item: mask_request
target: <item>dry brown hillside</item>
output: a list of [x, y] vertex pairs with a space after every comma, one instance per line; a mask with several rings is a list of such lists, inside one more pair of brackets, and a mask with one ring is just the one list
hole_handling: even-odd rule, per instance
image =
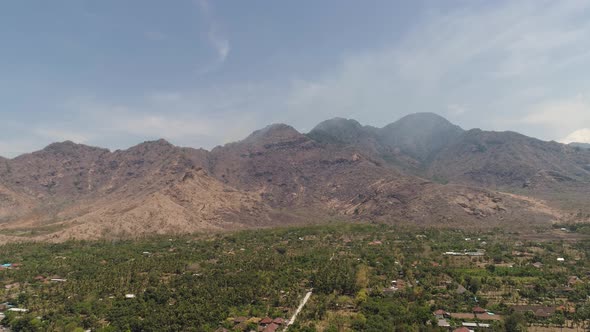
[[[412, 175], [403, 168], [393, 167], [383, 155], [383, 141], [374, 135], [375, 128], [358, 126], [352, 122], [355, 132], [340, 135], [356, 140], [356, 145], [343, 139], [327, 141], [325, 136], [305, 135], [286, 125], [273, 125], [255, 132], [241, 141], [216, 148], [211, 151], [177, 147], [163, 140], [143, 143], [129, 149], [113, 151], [66, 142], [53, 144], [40, 151], [0, 162], [0, 242], [24, 239], [61, 241], [72, 238], [85, 239], [130, 237], [147, 235], [274, 226], [295, 223], [319, 222], [336, 219], [361, 221], [404, 222], [433, 225], [486, 227], [500, 225], [543, 223], [570, 217], [568, 213], [547, 205], [541, 200], [461, 184], [473, 184], [457, 175], [457, 184], [444, 185], [428, 179]], [[422, 165], [439, 151], [452, 151], [451, 147], [430, 149], [427, 140], [448, 136], [439, 130], [435, 135], [417, 135], [419, 153], [403, 152], [415, 146], [405, 138], [398, 152]], [[441, 168], [445, 159], [437, 158], [432, 164]], [[436, 126], [438, 119], [426, 127]], [[446, 126], [455, 132], [458, 127]], [[343, 130], [349, 130], [345, 121]]]

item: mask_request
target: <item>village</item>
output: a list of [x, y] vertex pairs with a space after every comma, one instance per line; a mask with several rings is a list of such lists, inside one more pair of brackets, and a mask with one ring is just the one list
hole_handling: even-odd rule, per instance
[[[184, 312], [183, 317], [172, 328], [178, 330], [192, 330], [182, 327], [192, 323], [196, 331], [224, 332], [377, 331], [394, 327], [412, 330], [421, 326], [434, 331], [582, 331], [590, 326], [590, 265], [586, 258], [590, 250], [588, 239], [582, 230], [564, 232], [558, 228], [543, 230], [532, 239], [496, 230], [476, 233], [448, 230], [428, 230], [416, 228], [398, 228], [382, 225], [338, 225], [241, 232], [200, 238], [158, 238], [125, 242], [112, 246], [96, 243], [13, 245], [0, 247], [0, 254], [5, 263], [0, 271], [0, 324], [14, 331], [116, 331], [128, 329], [135, 331], [156, 331], [170, 323], [168, 312]], [[82, 261], [87, 262], [84, 269], [78, 269]]]

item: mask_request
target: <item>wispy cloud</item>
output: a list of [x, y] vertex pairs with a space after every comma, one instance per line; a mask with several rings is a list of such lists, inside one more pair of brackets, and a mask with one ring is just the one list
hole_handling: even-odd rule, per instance
[[207, 34], [207, 38], [217, 54], [217, 65], [222, 64], [230, 54], [231, 47], [229, 39], [223, 31], [222, 27], [218, 20], [215, 16], [208, 0], [196, 0], [202, 18], [205, 22], [208, 30]]
[[[43, 141], [70, 139], [101, 145], [123, 147], [144, 138], [167, 138], [178, 144], [207, 147], [242, 138], [253, 130], [273, 122], [286, 122], [305, 132], [320, 121], [335, 116], [352, 117], [366, 124], [383, 125], [411, 112], [432, 111], [449, 116], [464, 128], [509, 129], [548, 139], [580, 137], [590, 125], [590, 103], [588, 98], [577, 93], [590, 91], [590, 84], [587, 78], [590, 65], [590, 2], [583, 0], [560, 1], [534, 0], [489, 2], [476, 0], [442, 5], [417, 14], [394, 39], [378, 40], [378, 46], [351, 51], [331, 50], [332, 62], [318, 71], [302, 73], [286, 68], [278, 74], [232, 80], [231, 74], [215, 82], [202, 82], [184, 87], [159, 85], [160, 91], [140, 91], [138, 96], [122, 97], [77, 98], [62, 107], [67, 114], [78, 114], [78, 118], [66, 123], [56, 120], [43, 126], [23, 126], [23, 131]], [[192, 6], [198, 11], [203, 24], [201, 37], [212, 50], [213, 60], [200, 73], [216, 70], [233, 55], [230, 39], [213, 7], [214, 1], [193, 0]], [[288, 59], [304, 68], [308, 60]], [[4, 151], [12, 151], [9, 141], [3, 140]], [[153, 32], [148, 38], [167, 38]], [[1, 122], [0, 129], [9, 127]]]
[[[466, 2], [464, 7], [433, 11], [415, 20], [416, 24], [393, 46], [346, 55], [330, 69], [319, 75], [294, 84], [289, 96], [291, 112], [299, 112], [312, 115], [316, 112], [348, 114], [379, 125], [409, 112], [432, 111], [450, 115], [458, 115], [471, 126], [493, 127], [519, 123], [522, 127], [521, 119], [539, 111], [530, 106], [554, 97], [560, 81], [571, 79], [564, 71], [590, 64], [590, 21], [582, 19], [581, 13], [588, 12], [590, 1], [531, 1], [485, 2]], [[530, 126], [524, 130], [531, 134], [543, 134], [542, 128], [533, 126], [540, 122], [529, 121]], [[571, 113], [571, 122], [588, 121], [581, 111]], [[473, 112], [467, 112], [457, 104], [458, 99], [464, 105], [469, 105]], [[559, 129], [549, 134], [558, 135]], [[559, 121], [553, 125], [564, 124]]]

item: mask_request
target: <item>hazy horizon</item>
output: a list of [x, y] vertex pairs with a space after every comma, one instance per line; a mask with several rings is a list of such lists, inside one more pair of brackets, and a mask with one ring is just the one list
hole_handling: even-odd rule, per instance
[[[126, 150], [135, 146], [148, 142], [155, 142], [160, 140], [164, 140], [169, 143], [177, 146], [189, 148], [202, 149], [210, 151], [216, 147], [222, 146], [229, 143], [233, 143], [241, 140], [247, 138], [248, 135], [258, 130], [260, 130], [273, 125], [284, 124], [292, 127], [303, 134], [307, 134], [312, 129], [305, 131], [301, 131], [287, 123], [270, 123], [262, 127], [255, 129], [250, 133], [233, 141], [224, 142], [210, 147], [185, 145], [175, 143], [174, 141], [162, 137], [144, 140], [135, 142], [130, 145], [114, 148], [81, 142], [77, 142], [70, 139], [59, 141], [50, 142], [45, 146], [33, 151], [28, 151], [18, 155], [12, 156], [6, 156], [0, 155], [2, 157], [10, 159], [29, 153], [41, 150], [55, 143], [62, 143], [71, 142], [75, 144], [80, 144], [100, 148], [107, 149], [112, 152], [118, 150]], [[321, 123], [323, 121], [338, 119], [353, 120], [358, 122], [363, 126], [371, 126], [377, 128], [382, 128], [407, 116], [420, 113], [409, 113], [391, 122], [378, 125], [371, 125], [365, 124], [355, 119], [336, 117], [320, 121], [316, 125]], [[466, 131], [474, 129], [486, 130], [479, 128], [461, 128]], [[441, 116], [442, 115], [431, 112], [421, 112], [424, 113], [429, 113]], [[573, 141], [571, 143], [582, 143], [577, 141]], [[570, 143], [559, 142], [559, 143], [568, 144]], [[507, 132], [507, 130], [498, 132]], [[532, 137], [538, 139], [540, 138], [534, 137]]]

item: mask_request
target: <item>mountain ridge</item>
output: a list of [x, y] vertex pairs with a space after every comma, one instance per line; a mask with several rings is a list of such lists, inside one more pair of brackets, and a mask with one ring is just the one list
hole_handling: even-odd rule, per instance
[[210, 151], [176, 146], [165, 140], [147, 141], [124, 150], [111, 150], [66, 141], [49, 145], [42, 150], [9, 159], [0, 159], [0, 234], [9, 239], [17, 239], [60, 241], [72, 238], [85, 239], [259, 227], [335, 219], [485, 227], [515, 222], [544, 224], [577, 216], [590, 219], [578, 206], [565, 209], [543, 193], [571, 189], [572, 196], [586, 192], [590, 170], [590, 153], [554, 142], [545, 142], [514, 133], [496, 133], [477, 130], [464, 130], [441, 117], [426, 113], [408, 116], [382, 128], [361, 125], [358, 121], [339, 118], [322, 122], [306, 135], [288, 125], [274, 124], [254, 132], [243, 140], [216, 147]]

